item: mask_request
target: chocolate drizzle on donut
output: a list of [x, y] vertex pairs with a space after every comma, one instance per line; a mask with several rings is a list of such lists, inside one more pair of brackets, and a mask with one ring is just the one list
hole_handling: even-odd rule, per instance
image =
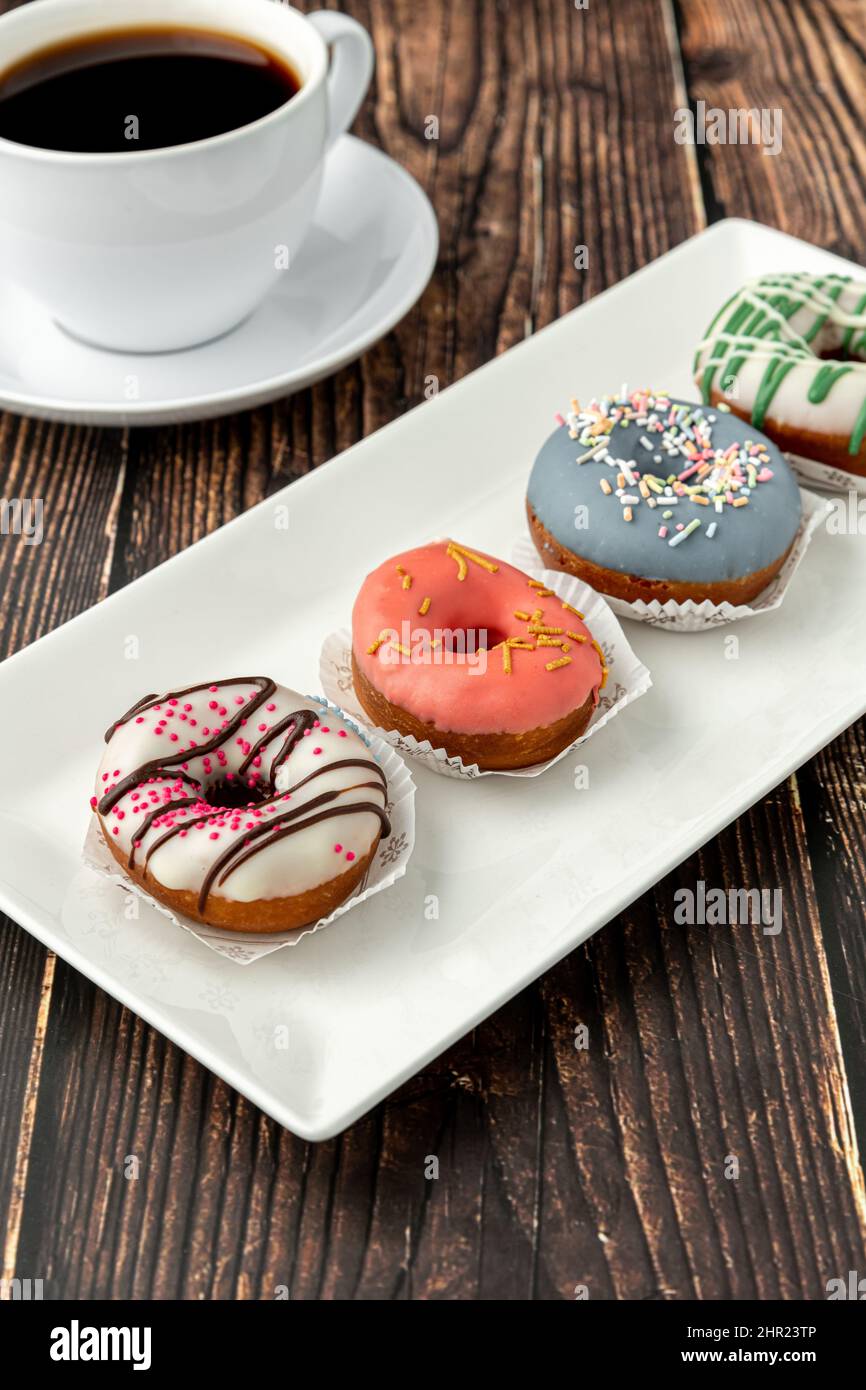
[[[366, 782], [335, 790], [255, 827], [244, 840], [231, 846], [212, 866], [202, 885], [199, 897], [199, 912], [203, 910], [217, 874], [238, 853], [237, 863], [273, 843], [273, 838], [269, 838], [249, 853], [242, 853], [250, 843], [283, 823], [307, 812], [311, 808], [354, 790], [387, 788], [386, 778], [380, 767], [373, 760], [348, 758], [338, 760], [313, 771], [287, 789], [259, 805], [259, 809], [279, 803], [289, 797], [298, 789], [318, 777], [344, 767], [356, 767], [368, 769], [377, 775], [379, 782]], [[191, 829], [200, 823], [205, 823], [213, 816], [213, 810], [209, 809], [205, 814], [171, 827], [150, 846], [145, 857], [144, 870], [146, 874], [150, 859], [157, 850], [181, 831]], [[350, 806], [340, 806], [331, 811], [329, 815], [350, 814], [360, 810], [371, 810], [379, 816], [382, 828], [381, 835], [385, 839], [390, 833], [390, 822], [382, 808], [368, 802]], [[324, 819], [324, 815], [318, 815], [307, 821], [302, 821], [294, 828], [299, 829]], [[220, 884], [237, 865], [232, 863], [220, 880]], [[168, 807], [162, 807], [157, 815], [164, 814]]]
[[286, 716], [271, 728], [267, 730], [251, 748], [239, 770], [240, 777], [245, 774], [263, 747], [285, 730], [290, 730], [279, 752], [272, 761], [268, 780], [272, 783], [278, 766], [287, 758], [295, 745], [306, 732], [314, 726], [317, 716], [313, 710], [298, 710]]
[[[320, 711], [303, 707], [280, 717], [267, 729], [260, 723], [254, 744], [238, 733], [245, 724], [279, 688], [273, 680], [260, 677], [239, 677], [191, 686], [161, 695], [152, 694], [135, 703], [105, 734], [108, 742], [120, 727], [149, 710], [175, 707], [183, 698], [224, 687], [257, 687], [218, 730], [203, 729], [211, 737], [201, 744], [143, 762], [107, 790], [96, 805], [100, 816], [108, 815], [125, 795], [147, 782], [168, 783], [160, 794], [166, 799], [148, 809], [134, 833], [126, 866], [135, 867], [136, 853], [151, 830], [166, 827], [146, 849], [141, 870], [146, 878], [153, 855], [175, 836], [214, 822], [227, 808], [208, 802], [206, 787], [212, 780], [208, 757], [234, 738], [245, 754], [235, 775], [248, 782], [252, 792], [245, 811], [258, 819], [214, 860], [202, 881], [197, 899], [201, 913], [216, 882], [222, 883], [241, 864], [284, 837], [326, 819], [368, 812], [379, 818], [381, 837], [390, 835], [390, 823], [384, 808], [375, 801], [347, 802], [351, 794], [371, 789], [384, 796], [388, 790], [385, 774], [372, 758], [350, 757], [324, 762], [288, 787], [276, 792], [276, 775], [298, 744], [320, 724]], [[358, 768], [373, 778], [325, 792], [296, 806], [281, 808], [297, 790], [321, 776], [346, 768]], [[199, 780], [186, 769], [187, 763], [204, 757], [204, 780]], [[252, 771], [266, 748], [277, 746], [277, 751], [269, 758], [269, 766]], [[245, 814], [239, 805], [232, 814]], [[225, 754], [219, 753], [220, 762], [225, 766]], [[220, 715], [229, 711], [221, 704]], [[264, 798], [256, 787], [269, 794]], [[133, 808], [144, 811], [144, 804]]]
[[[194, 685], [160, 696], [150, 696], [130, 709], [107, 733], [106, 740], [120, 727], [137, 714], [156, 703], [165, 704], [203, 690], [209, 689], [210, 685], [222, 686], [251, 684], [259, 686], [259, 694], [241, 707], [209, 741], [193, 750], [188, 749], [146, 762], [118, 782], [102, 796], [98, 804], [98, 811], [101, 816], [107, 815], [122, 797], [145, 779], [193, 759], [208, 755], [213, 752], [237, 732], [245, 720], [270, 698], [276, 689], [276, 684], [271, 678], [255, 677], [241, 677]], [[298, 714], [309, 715], [310, 711], [299, 711]]]
[[138, 842], [142, 841], [155, 822], [169, 813], [190, 806], [199, 804], [200, 796], [176, 799], [159, 805], [147, 814], [138, 828], [130, 849], [127, 864], [128, 869], [134, 868], [135, 854]]
[[[368, 811], [380, 817], [381, 835], [386, 838], [390, 831], [390, 825], [385, 811], [377, 804], [370, 801], [332, 807], [329, 811], [310, 816], [306, 814], [315, 807], [325, 805], [348, 793], [360, 789], [357, 785], [323, 793], [301, 806], [294, 808], [256, 826], [242, 842], [233, 844], [215, 860], [204, 877], [199, 894], [198, 905], [200, 913], [204, 910], [211, 888], [218, 879], [220, 885], [243, 862], [285, 836], [331, 816], [355, 814]], [[375, 788], [377, 784], [367, 783], [360, 786]], [[289, 826], [292, 821], [298, 822]]]

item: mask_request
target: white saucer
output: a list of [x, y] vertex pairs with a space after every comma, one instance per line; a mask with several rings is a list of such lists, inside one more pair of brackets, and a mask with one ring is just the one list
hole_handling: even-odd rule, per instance
[[124, 354], [105, 351], [74, 340], [56, 326], [40, 306], [9, 282], [0, 278], [0, 406], [26, 415], [99, 424], [154, 424], [216, 416], [292, 393], [330, 374], [359, 355], [391, 329], [417, 301], [432, 273], [438, 249], [438, 227], [430, 202], [413, 177], [379, 150], [350, 136], [342, 136], [328, 157], [321, 199], [312, 228], [290, 273], [251, 317], [226, 336], [197, 348], [165, 354]]

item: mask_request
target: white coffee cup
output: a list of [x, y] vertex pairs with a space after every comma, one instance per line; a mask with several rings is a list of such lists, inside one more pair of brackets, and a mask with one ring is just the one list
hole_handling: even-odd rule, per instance
[[[159, 149], [100, 154], [65, 153], [34, 148], [0, 138], [0, 254], [6, 273], [38, 300], [65, 330], [99, 347], [138, 352], [174, 350], [198, 344], [229, 331], [251, 313], [291, 264], [311, 224], [329, 145], [350, 125], [370, 82], [374, 53], [368, 33], [352, 19], [334, 12], [301, 13], [274, 0], [136, 0], [128, 5], [129, 27], [166, 24], [226, 33], [251, 40], [288, 61], [302, 85], [292, 99], [253, 123], [201, 141]], [[107, 8], [103, 0], [34, 0], [0, 18], [0, 72], [39, 50], [69, 38], [123, 27], [123, 4]]]

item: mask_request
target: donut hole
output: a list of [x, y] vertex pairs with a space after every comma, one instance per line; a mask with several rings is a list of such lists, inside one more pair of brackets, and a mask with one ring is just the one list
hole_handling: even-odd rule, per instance
[[826, 349], [817, 354], [820, 360], [825, 361], [851, 362], [864, 361], [864, 353], [853, 353], [846, 351], [841, 345], [835, 348]]
[[476, 625], [469, 625], [444, 629], [442, 636], [442, 646], [444, 651], [450, 655], [472, 655], [481, 650], [491, 650], [506, 640], [507, 634], [495, 625], [481, 623]]
[[225, 811], [243, 810], [266, 799], [267, 787], [261, 783], [257, 783], [256, 787], [250, 787], [247, 782], [237, 776], [230, 780], [224, 778], [210, 784], [206, 789], [207, 800], [210, 805]]

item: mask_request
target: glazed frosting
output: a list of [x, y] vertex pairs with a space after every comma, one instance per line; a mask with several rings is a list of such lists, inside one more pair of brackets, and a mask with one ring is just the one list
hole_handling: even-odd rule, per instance
[[243, 902], [294, 896], [331, 880], [368, 854], [380, 833], [388, 835], [386, 778], [362, 739], [332, 712], [264, 677], [242, 677], [208, 683], [142, 699], [109, 729], [91, 803], [130, 868], [142, 870], [169, 890], [196, 891], [202, 912], [210, 895]]
[[539, 451], [530, 476], [527, 499], [540, 522], [564, 548], [604, 568], [641, 577], [678, 582], [711, 582], [741, 578], [771, 565], [788, 549], [798, 530], [801, 512], [799, 490], [786, 460], [768, 438], [722, 408], [709, 409], [648, 391], [636, 391], [628, 397], [605, 397], [582, 410], [577, 402]]
[[[799, 273], [766, 275], [750, 281], [719, 310], [695, 356], [693, 373], [707, 403], [713, 390], [730, 395], [760, 429], [766, 419], [803, 431], [846, 438], [850, 455], [857, 456], [866, 437], [866, 283], [842, 276]], [[821, 361], [827, 354], [854, 360]]]
[[[554, 593], [512, 566], [452, 541], [438, 541], [392, 557], [367, 576], [354, 605], [352, 622], [354, 658], [369, 682], [393, 704], [440, 730], [468, 734], [525, 733], [554, 723], [581, 707], [591, 695], [595, 703], [606, 676], [603, 656], [578, 611], [561, 601]], [[462, 651], [468, 659], [452, 659]]]

